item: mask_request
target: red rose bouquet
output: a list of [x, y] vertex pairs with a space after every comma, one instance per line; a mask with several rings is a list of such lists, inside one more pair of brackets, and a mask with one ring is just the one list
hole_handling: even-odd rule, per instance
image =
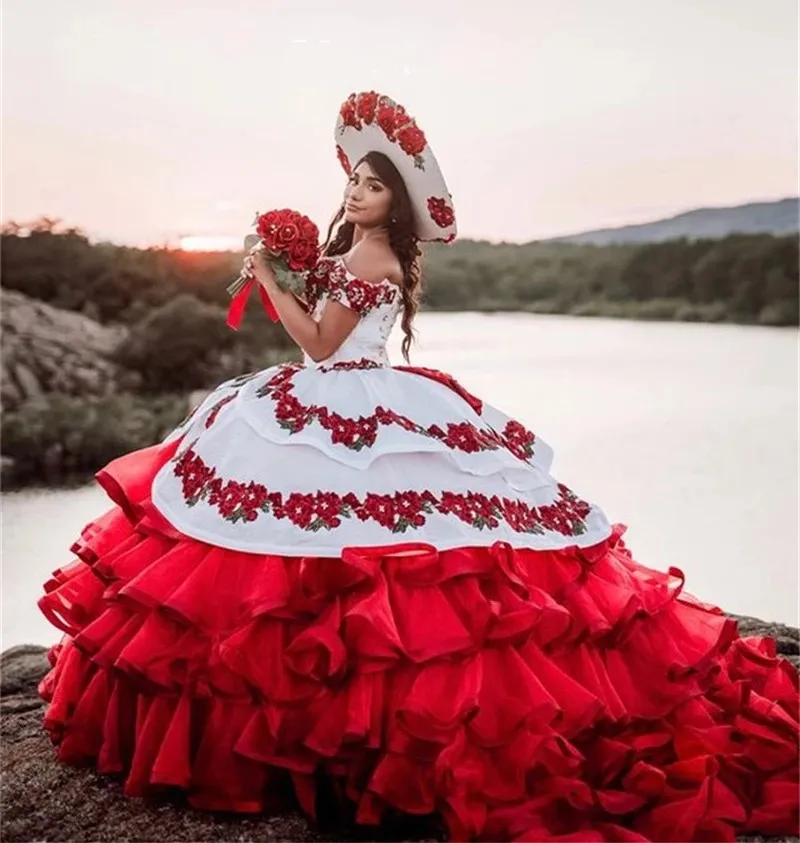
[[[256, 215], [254, 222], [258, 242], [251, 250], [264, 250], [272, 266], [279, 288], [295, 293], [302, 292], [305, 285], [305, 273], [316, 265], [319, 258], [319, 229], [308, 217], [290, 209], [282, 209]], [[257, 281], [244, 269], [240, 276], [226, 289], [233, 298], [228, 315], [228, 325], [235, 329], [239, 327], [250, 292]], [[279, 317], [265, 289], [259, 284], [259, 292], [264, 308], [273, 321], [277, 321]]]

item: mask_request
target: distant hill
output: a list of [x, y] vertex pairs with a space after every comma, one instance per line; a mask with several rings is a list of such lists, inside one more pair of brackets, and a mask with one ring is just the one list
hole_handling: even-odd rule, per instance
[[735, 233], [787, 235], [799, 231], [798, 216], [800, 209], [800, 199], [788, 198], [779, 201], [752, 203], [731, 207], [705, 208], [697, 209], [665, 219], [641, 224], [591, 231], [550, 239], [549, 242], [559, 242], [600, 245], [658, 242], [682, 238], [695, 239], [720, 239]]

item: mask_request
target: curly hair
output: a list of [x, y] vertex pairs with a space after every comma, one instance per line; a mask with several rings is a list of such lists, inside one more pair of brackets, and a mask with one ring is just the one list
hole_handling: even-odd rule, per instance
[[[414, 339], [412, 324], [419, 307], [422, 277], [421, 268], [421, 252], [415, 230], [412, 205], [403, 179], [388, 157], [379, 152], [371, 151], [364, 155], [353, 169], [363, 162], [367, 163], [393, 194], [388, 229], [390, 247], [401, 264], [403, 275], [401, 290], [403, 313], [401, 325], [404, 334], [402, 353], [405, 360], [409, 363], [409, 351]], [[331, 222], [323, 249], [323, 254], [330, 256], [346, 254], [353, 246], [354, 224], [347, 222], [341, 222], [345, 212], [344, 202]]]

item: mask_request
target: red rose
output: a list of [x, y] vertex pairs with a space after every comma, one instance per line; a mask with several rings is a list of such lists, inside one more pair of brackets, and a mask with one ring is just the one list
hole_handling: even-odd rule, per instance
[[299, 239], [300, 234], [298, 226], [292, 222], [281, 224], [275, 234], [275, 246], [277, 250], [282, 251], [287, 249]]
[[303, 239], [316, 244], [319, 240], [319, 230], [315, 223], [309, 219], [304, 217], [299, 224], [301, 236]]
[[435, 197], [429, 197], [427, 204], [430, 215], [439, 227], [446, 228], [454, 223], [455, 218], [453, 209], [447, 203], [443, 198]]
[[356, 105], [356, 94], [351, 94], [342, 106], [340, 110], [340, 115], [345, 126], [351, 126], [356, 128], [360, 128], [357, 116]]
[[357, 106], [357, 116], [366, 124], [371, 124], [375, 116], [378, 100], [377, 92], [370, 91], [359, 94]]
[[397, 129], [413, 122], [412, 118], [410, 116], [406, 111], [403, 106], [398, 104], [399, 105], [395, 105], [395, 128]]
[[293, 492], [289, 496], [285, 503], [283, 508], [286, 515], [292, 523], [304, 529], [310, 525], [314, 515], [314, 500], [312, 495]]
[[352, 168], [346, 154], [340, 145], [336, 145], [337, 156], [339, 161], [342, 167], [348, 176], [351, 175]]
[[364, 501], [363, 507], [369, 517], [376, 521], [382, 526], [389, 528], [394, 526], [395, 509], [393, 498], [387, 495], [380, 495], [373, 493], [368, 493]]
[[257, 221], [256, 227], [256, 231], [259, 237], [265, 244], [268, 248], [273, 249], [275, 235], [281, 222], [281, 214], [277, 211], [270, 211], [260, 216]]
[[289, 268], [294, 271], [302, 271], [309, 268], [311, 258], [313, 254], [315, 247], [306, 240], [299, 239], [293, 243], [289, 250], [288, 259]]
[[384, 105], [379, 108], [377, 112], [376, 120], [378, 124], [390, 140], [394, 140], [394, 132], [396, 127], [395, 116], [395, 111], [394, 107]]
[[397, 133], [397, 140], [402, 149], [410, 156], [415, 156], [419, 155], [424, 151], [426, 144], [426, 139], [424, 133], [414, 124], [412, 123], [400, 129]]
[[290, 226], [297, 228], [297, 236], [300, 237], [300, 226], [305, 217], [297, 211], [290, 209], [283, 209], [281, 212], [281, 222], [279, 228], [284, 228]]

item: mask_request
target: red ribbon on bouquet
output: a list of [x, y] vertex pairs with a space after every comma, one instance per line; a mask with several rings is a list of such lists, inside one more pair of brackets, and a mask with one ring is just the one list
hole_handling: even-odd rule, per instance
[[243, 286], [233, 297], [229, 308], [226, 322], [228, 326], [234, 330], [238, 330], [241, 324], [248, 300], [254, 285], [257, 285], [262, 305], [269, 318], [274, 322], [279, 321], [279, 316], [266, 290], [253, 277], [246, 280]]

